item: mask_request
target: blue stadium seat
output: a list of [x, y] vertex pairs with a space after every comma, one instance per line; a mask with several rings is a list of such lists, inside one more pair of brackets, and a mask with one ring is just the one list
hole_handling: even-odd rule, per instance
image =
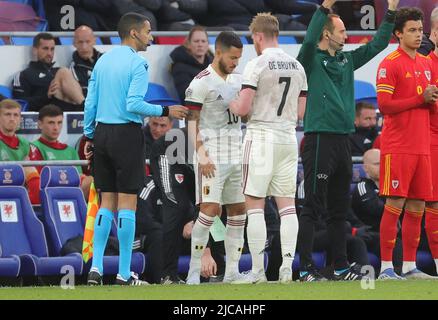
[[363, 164], [353, 164], [352, 175], [352, 182], [354, 183], [358, 183], [362, 178], [366, 178], [367, 176], [367, 175], [364, 169]]
[[20, 99], [15, 99], [15, 101], [17, 101], [21, 106], [21, 111], [24, 112], [28, 110], [28, 102], [26, 100]]
[[[61, 45], [73, 45], [74, 43], [74, 37], [59, 37], [59, 42], [60, 40]], [[102, 45], [102, 41], [100, 37], [96, 37], [96, 45]]]
[[7, 98], [12, 98], [12, 91], [9, 87], [0, 85], [0, 94], [1, 94]]
[[[85, 227], [87, 206], [82, 191], [79, 187], [80, 181], [79, 175], [75, 167], [44, 167], [41, 173], [41, 202], [44, 214], [44, 218], [52, 247], [55, 254], [59, 254], [64, 244], [70, 239], [83, 235]], [[132, 255], [131, 270], [139, 274], [143, 273], [145, 268], [145, 256], [141, 253], [137, 252]], [[103, 263], [105, 274], [117, 274], [119, 256], [105, 256]], [[90, 267], [90, 263], [86, 265], [87, 269]]]
[[291, 36], [279, 36], [278, 39], [279, 44], [297, 44], [297, 41], [295, 37]]
[[20, 165], [0, 165], [0, 176], [4, 178], [0, 180], [0, 209], [1, 213], [0, 226], [0, 244], [2, 251], [2, 256], [9, 257], [14, 256], [18, 256], [21, 264], [19, 274], [23, 276], [45, 276], [60, 275], [63, 267], [68, 265], [73, 267], [76, 275], [81, 275], [83, 268], [82, 258], [80, 254], [73, 254], [62, 257], [49, 257], [48, 249], [42, 222], [38, 220], [33, 210], [26, 190], [23, 186], [24, 182], [24, 170]]
[[121, 43], [121, 39], [118, 37], [110, 37], [111, 43], [113, 45], [120, 45]]
[[144, 100], [150, 103], [155, 104], [166, 106], [178, 104], [180, 103], [179, 101], [171, 97], [164, 86], [154, 83], [149, 83], [148, 90], [144, 98]]
[[5, 43], [2, 37], [0, 37], [0, 45], [5, 45]]
[[209, 44], [214, 46], [215, 44], [216, 38], [218, 37], [214, 36], [208, 36], [208, 40]]
[[58, 38], [59, 40], [61, 45], [73, 45], [73, 42], [74, 38], [72, 37], [60, 37]]
[[33, 38], [31, 37], [11, 37], [11, 44], [15, 45], [24, 46], [32, 46], [33, 44]]
[[358, 102], [367, 102], [371, 103], [376, 106], [377, 106], [377, 95], [376, 90], [373, 84], [364, 81], [356, 80], [354, 82], [354, 91], [356, 104]]
[[[315, 266], [317, 269], [321, 269], [325, 267], [326, 265], [326, 253], [324, 252], [313, 252], [312, 254], [312, 258]], [[295, 256], [292, 267], [293, 270], [299, 270], [300, 268], [300, 257], [298, 253], [296, 253]]]

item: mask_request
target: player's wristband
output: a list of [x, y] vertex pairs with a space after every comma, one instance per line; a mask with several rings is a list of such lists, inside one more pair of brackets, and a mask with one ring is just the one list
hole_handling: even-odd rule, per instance
[[385, 17], [385, 20], [390, 23], [394, 23], [395, 21], [396, 15], [396, 11], [388, 10]]
[[330, 9], [326, 8], [325, 7], [321, 5], [319, 9], [325, 14], [328, 15], [330, 13]]
[[162, 117], [166, 117], [169, 116], [169, 108], [170, 107], [166, 106], [161, 107], [163, 108], [162, 113]]

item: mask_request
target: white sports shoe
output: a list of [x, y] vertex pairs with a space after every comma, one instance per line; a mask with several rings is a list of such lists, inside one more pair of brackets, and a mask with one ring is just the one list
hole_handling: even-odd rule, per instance
[[406, 273], [405, 273], [401, 275], [407, 279], [413, 279], [430, 280], [437, 280], [438, 278], [438, 277], [434, 276], [432, 276], [423, 272], [416, 268], [412, 270]]
[[186, 280], [186, 284], [191, 285], [199, 285], [200, 283], [200, 268], [192, 268], [194, 269], [190, 269]]
[[292, 269], [288, 267], [281, 267], [279, 271], [279, 283], [286, 284], [291, 283], [292, 281]]
[[248, 272], [243, 274], [243, 277], [232, 282], [230, 283], [235, 284], [251, 284], [266, 283], [267, 281], [267, 279], [264, 271], [259, 272], [256, 274], [251, 271]]
[[241, 281], [245, 278], [245, 274], [237, 272], [232, 272], [234, 273], [225, 274], [225, 275], [222, 282], [225, 283], [233, 283], [236, 281]]

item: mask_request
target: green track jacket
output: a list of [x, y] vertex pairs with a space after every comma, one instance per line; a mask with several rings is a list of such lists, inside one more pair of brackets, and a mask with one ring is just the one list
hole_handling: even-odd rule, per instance
[[355, 113], [354, 86], [354, 70], [360, 68], [387, 47], [394, 27], [395, 11], [388, 11], [374, 38], [367, 44], [362, 46], [355, 50], [346, 52], [340, 51], [333, 57], [327, 51], [323, 51], [317, 48], [322, 30], [327, 20], [328, 9], [321, 7], [314, 14], [298, 56], [299, 60], [305, 69], [308, 83], [307, 105], [304, 120], [304, 133], [319, 132], [342, 134], [347, 134], [355, 131], [354, 123]]

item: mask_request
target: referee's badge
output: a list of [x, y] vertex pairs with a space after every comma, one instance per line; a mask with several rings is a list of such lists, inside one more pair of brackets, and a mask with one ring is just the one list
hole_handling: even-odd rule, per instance
[[184, 175], [182, 174], [175, 174], [175, 178], [178, 183], [181, 184], [183, 183], [184, 179]]
[[203, 194], [207, 196], [208, 194], [209, 196], [210, 191], [210, 187], [208, 186], [204, 186], [203, 189]]

